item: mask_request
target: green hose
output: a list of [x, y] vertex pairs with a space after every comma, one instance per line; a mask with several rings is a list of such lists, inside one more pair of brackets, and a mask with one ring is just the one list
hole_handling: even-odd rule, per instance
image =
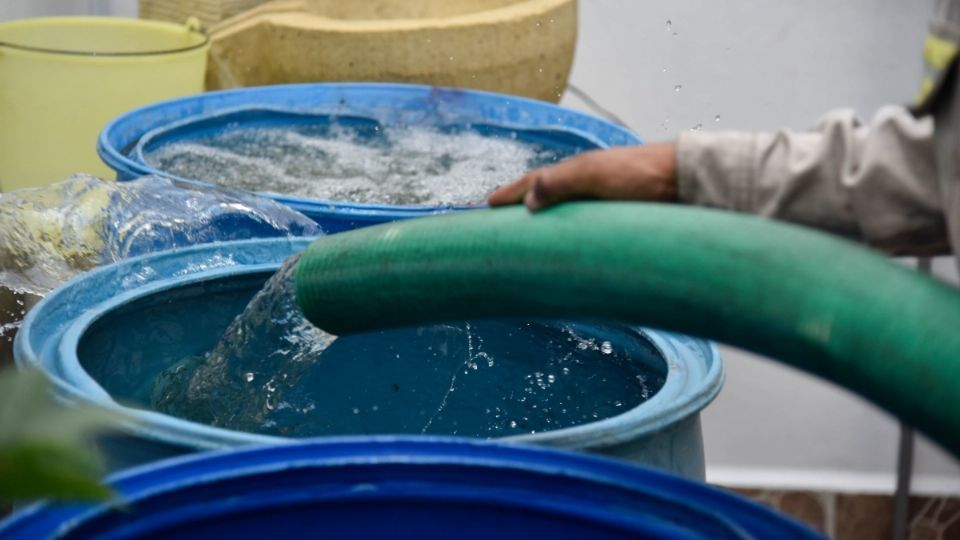
[[799, 227], [738, 214], [670, 205], [596, 202], [567, 204], [533, 215], [520, 207], [466, 212], [387, 224], [317, 239], [302, 256], [296, 272], [296, 299], [309, 320], [323, 329], [338, 334], [388, 327], [493, 317], [517, 317], [620, 321], [705, 337], [770, 356], [851, 389], [921, 430], [960, 457], [960, 292], [888, 261], [857, 245]]

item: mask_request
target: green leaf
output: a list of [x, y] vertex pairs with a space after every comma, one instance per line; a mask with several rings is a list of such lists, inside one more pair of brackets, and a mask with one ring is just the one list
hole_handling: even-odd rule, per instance
[[100, 470], [99, 464], [94, 454], [63, 445], [19, 444], [0, 449], [0, 500], [17, 501], [45, 498], [77, 500], [101, 500], [111, 497], [113, 492], [97, 480]]
[[107, 411], [88, 407], [64, 407], [53, 399], [49, 383], [43, 375], [32, 369], [18, 373], [9, 370], [0, 373], [0, 500], [17, 501], [48, 497], [63, 499], [105, 499], [113, 493], [98, 481], [103, 468], [92, 441], [93, 437], [110, 429], [115, 423], [113, 417]]

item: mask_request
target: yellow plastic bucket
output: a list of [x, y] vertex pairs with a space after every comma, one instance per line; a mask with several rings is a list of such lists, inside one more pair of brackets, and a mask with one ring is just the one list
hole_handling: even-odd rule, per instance
[[105, 177], [114, 175], [98, 158], [95, 147], [98, 133], [110, 119], [130, 109], [150, 102], [202, 91], [209, 43], [197, 24], [180, 25], [162, 22], [108, 17], [55, 17], [19, 20], [0, 24], [0, 192], [58, 181], [75, 172], [86, 172]]

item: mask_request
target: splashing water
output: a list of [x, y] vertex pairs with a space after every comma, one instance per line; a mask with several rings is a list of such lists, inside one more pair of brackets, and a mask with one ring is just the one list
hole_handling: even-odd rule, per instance
[[439, 129], [424, 127], [334, 126], [240, 127], [212, 135], [168, 143], [148, 152], [145, 158], [152, 166], [180, 177], [196, 179], [235, 188], [317, 199], [402, 205], [409, 204], [435, 206], [483, 203], [490, 192], [503, 183], [519, 177], [530, 169], [556, 162], [574, 152], [516, 139], [517, 133], [491, 137], [468, 129]]
[[278, 271], [232, 322], [209, 354], [189, 357], [164, 371], [154, 382], [150, 406], [156, 410], [211, 425], [250, 432], [299, 437], [342, 434], [417, 433], [496, 437], [558, 429], [619, 414], [647, 399], [663, 384], [662, 374], [636, 359], [641, 355], [660, 359], [653, 346], [633, 330], [619, 329], [609, 339], [595, 336], [575, 325], [486, 321], [439, 325], [335, 337], [312, 326], [295, 306], [293, 287], [294, 257]]

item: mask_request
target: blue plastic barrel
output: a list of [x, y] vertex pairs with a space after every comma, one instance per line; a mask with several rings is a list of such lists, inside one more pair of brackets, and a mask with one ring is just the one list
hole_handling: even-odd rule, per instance
[[[253, 444], [288, 443], [294, 439], [222, 429], [169, 416], [129, 404], [156, 375], [183, 358], [210, 350], [231, 320], [285, 259], [304, 248], [310, 240], [283, 238], [217, 243], [151, 254], [95, 269], [54, 291], [29, 312], [15, 341], [15, 357], [19, 367], [37, 367], [53, 381], [59, 398], [69, 403], [85, 403], [109, 409], [130, 420], [127, 431], [101, 441], [110, 468], [114, 470], [183, 453]], [[720, 391], [724, 372], [717, 350], [707, 341], [651, 330], [642, 330], [642, 338], [659, 354], [652, 357], [665, 380], [661, 388], [646, 401], [617, 415], [570, 427], [509, 437], [513, 440], [589, 451], [631, 460], [697, 479], [704, 478], [704, 459], [699, 413]]]
[[[359, 118], [385, 125], [406, 125], [439, 127], [464, 126], [494, 135], [508, 131], [520, 138], [575, 151], [638, 144], [641, 140], [630, 131], [600, 118], [536, 100], [487, 92], [415, 85], [368, 83], [321, 83], [247, 88], [206, 93], [162, 102], [132, 110], [109, 123], [101, 133], [97, 145], [102, 160], [117, 172], [117, 180], [128, 180], [151, 174], [166, 174], [147, 164], [143, 157], [144, 146], [155, 145], [242, 125], [263, 125], [278, 126], [331, 116]], [[399, 219], [422, 216], [454, 209], [449, 207], [399, 206], [305, 199], [265, 193], [316, 220], [329, 233]]]
[[369, 438], [331, 440], [213, 454], [169, 461], [116, 475], [109, 481], [123, 497], [125, 506], [82, 504], [63, 506], [43, 504], [27, 508], [0, 526], [0, 540], [112, 538], [117, 539], [176, 538], [180, 540], [220, 538], [429, 539], [620, 539], [815, 539], [824, 538], [802, 525], [740, 497], [659, 472], [587, 456], [523, 446], [491, 444], [452, 439]]

